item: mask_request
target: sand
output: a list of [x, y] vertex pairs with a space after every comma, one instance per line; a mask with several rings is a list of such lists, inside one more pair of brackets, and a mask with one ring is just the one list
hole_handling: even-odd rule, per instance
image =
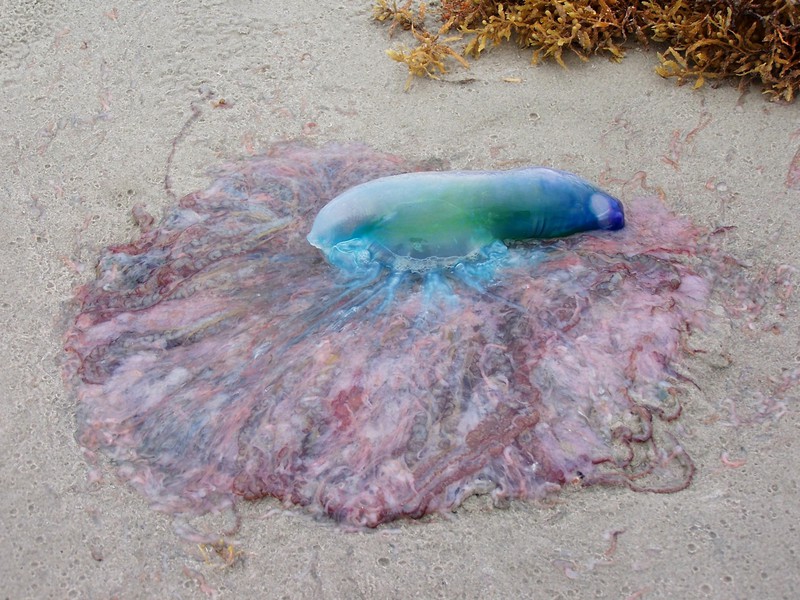
[[[282, 510], [273, 502], [243, 505], [232, 565], [178, 536], [173, 519], [154, 510], [106, 470], [102, 481], [93, 481], [74, 437], [74, 401], [61, 379], [59, 365], [66, 304], [75, 286], [90, 277], [100, 248], [136, 235], [130, 208], [139, 202], [157, 216], [176, 197], [207, 185], [209, 166], [264, 150], [279, 139], [354, 140], [413, 159], [442, 159], [455, 168], [500, 168], [538, 163], [572, 170], [624, 197], [638, 190], [622, 183], [646, 172], [648, 187], [662, 189], [667, 205], [707, 227], [732, 226], [724, 245], [753, 269], [772, 264], [800, 265], [799, 191], [788, 189], [787, 174], [800, 144], [798, 108], [765, 102], [756, 88], [745, 94], [728, 85], [695, 91], [654, 75], [655, 53], [633, 48], [622, 65], [604, 60], [530, 67], [528, 52], [501, 48], [442, 82], [418, 81], [404, 94], [405, 68], [384, 57], [388, 32], [371, 21], [369, 1], [310, 2], [75, 2], [65, 9], [57, 2], [0, 1], [0, 133], [1, 186], [0, 326], [3, 330], [0, 418], [0, 598], [513, 598], [752, 598], [793, 598], [800, 550], [797, 462], [800, 457], [798, 404], [764, 405], [757, 393], [800, 362], [798, 298], [789, 301], [783, 318], [770, 312], [750, 328], [717, 326], [692, 342], [710, 351], [686, 363], [697, 387], [687, 386], [678, 434], [698, 466], [694, 482], [686, 491], [662, 496], [614, 488], [568, 489], [550, 506], [516, 503], [501, 511], [483, 498], [472, 499], [454, 515], [355, 533]], [[725, 398], [734, 398], [742, 417], [736, 426]], [[224, 516], [195, 526], [224, 527]]]

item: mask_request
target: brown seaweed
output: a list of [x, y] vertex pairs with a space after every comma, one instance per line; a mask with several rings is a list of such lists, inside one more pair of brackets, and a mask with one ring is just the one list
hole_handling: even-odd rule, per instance
[[[399, 25], [412, 32], [417, 45], [411, 49], [387, 51], [390, 57], [408, 66], [410, 80], [415, 76], [437, 77], [447, 70], [446, 59], [451, 58], [466, 66], [465, 56], [476, 57], [493, 46], [513, 40], [522, 47], [532, 49], [532, 63], [550, 58], [565, 67], [564, 52], [571, 53], [583, 61], [598, 53], [616, 61], [623, 59], [626, 41], [633, 40], [645, 45], [651, 42], [662, 44], [665, 49], [657, 54], [660, 63], [654, 70], [663, 77], [675, 77], [681, 84], [691, 79], [698, 88], [708, 80], [737, 78], [742, 86], [751, 81], [759, 82], [772, 100], [794, 101], [800, 81], [800, 5], [790, 0], [680, 0], [644, 2], [620, 0], [516, 0], [501, 2], [494, 0], [442, 0], [438, 16], [443, 25], [433, 34], [426, 24], [426, 4], [419, 4], [415, 11], [410, 1], [399, 7], [387, 0], [377, 0], [374, 11], [376, 20], [392, 23], [392, 32]], [[466, 42], [459, 52], [454, 49], [453, 44], [461, 39]], [[451, 32], [459, 34], [440, 39]]]
[[424, 25], [426, 11], [426, 7], [424, 3], [420, 5], [415, 13], [411, 8], [411, 0], [398, 7], [395, 1], [391, 5], [385, 0], [379, 0], [374, 9], [374, 18], [379, 21], [391, 23], [389, 32], [391, 37], [398, 26], [411, 32], [417, 42], [417, 46], [413, 48], [389, 49], [386, 54], [394, 60], [405, 63], [408, 67], [409, 75], [405, 88], [409, 89], [414, 77], [426, 76], [438, 80], [437, 70], [441, 75], [447, 71], [445, 60], [450, 57], [468, 69], [468, 62], [448, 44], [460, 39], [460, 36], [445, 38], [439, 41], [440, 34], [433, 34], [426, 30]]

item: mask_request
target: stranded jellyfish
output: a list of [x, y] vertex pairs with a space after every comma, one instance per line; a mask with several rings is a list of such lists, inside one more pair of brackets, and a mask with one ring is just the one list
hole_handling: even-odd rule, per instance
[[184, 197], [155, 227], [146, 227], [137, 241], [107, 248], [99, 260], [96, 278], [77, 290], [77, 316], [66, 334], [66, 375], [77, 394], [77, 440], [91, 459], [104, 454], [119, 474], [158, 508], [174, 514], [195, 515], [233, 505], [240, 499], [271, 497], [350, 525], [373, 526], [395, 519], [453, 510], [472, 494], [490, 494], [495, 503], [544, 497], [567, 485], [617, 484], [637, 490], [674, 491], [689, 485], [694, 465], [665, 425], [679, 416], [680, 360], [688, 331], [701, 323], [711, 287], [695, 259], [700, 231], [653, 200], [634, 200], [623, 209], [614, 198], [571, 174], [542, 168], [499, 172], [423, 173], [421, 167], [358, 145], [330, 145], [315, 149], [286, 143], [261, 156], [221, 168], [210, 188]]

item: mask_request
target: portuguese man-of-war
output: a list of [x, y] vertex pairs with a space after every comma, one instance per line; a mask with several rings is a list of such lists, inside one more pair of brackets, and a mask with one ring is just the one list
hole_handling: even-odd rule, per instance
[[694, 465], [666, 428], [680, 414], [681, 377], [676, 373], [689, 329], [702, 324], [712, 282], [695, 258], [704, 233], [651, 198], [626, 201], [626, 215], [616, 199], [572, 175], [544, 168], [494, 173], [404, 173], [422, 168], [360, 145], [328, 145], [318, 149], [284, 143], [264, 155], [222, 167], [209, 189], [188, 195], [137, 240], [104, 250], [95, 277], [76, 292], [77, 314], [67, 332], [65, 373], [78, 398], [78, 441], [92, 461], [104, 454], [119, 474], [162, 511], [193, 515], [268, 496], [353, 526], [375, 526], [394, 519], [454, 510], [471, 494], [490, 494], [495, 503], [544, 497], [567, 485], [617, 484], [637, 490], [674, 491], [689, 485]]

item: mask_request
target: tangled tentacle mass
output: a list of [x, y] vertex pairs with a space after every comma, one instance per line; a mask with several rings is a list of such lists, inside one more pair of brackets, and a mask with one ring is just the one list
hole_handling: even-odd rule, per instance
[[89, 455], [105, 454], [123, 477], [157, 508], [174, 513], [200, 514], [242, 499], [274, 498], [355, 526], [374, 526], [393, 519], [453, 510], [472, 494], [488, 493], [497, 501], [540, 498], [568, 484], [620, 484], [639, 490], [672, 491], [687, 486], [694, 472], [691, 460], [669, 432], [669, 422], [679, 417], [681, 379], [676, 370], [688, 332], [702, 323], [712, 283], [697, 254], [704, 233], [651, 198], [627, 202], [624, 230], [586, 232], [562, 239], [492, 243], [467, 260], [424, 271], [398, 270], [381, 263], [354, 273], [335, 268], [306, 239], [314, 217], [330, 199], [358, 183], [415, 169], [400, 159], [357, 145], [328, 145], [319, 149], [286, 143], [261, 156], [223, 167], [208, 190], [190, 194], [136, 241], [104, 250], [95, 279], [80, 287], [76, 299], [78, 313], [66, 336], [66, 373], [78, 400], [78, 440]]

